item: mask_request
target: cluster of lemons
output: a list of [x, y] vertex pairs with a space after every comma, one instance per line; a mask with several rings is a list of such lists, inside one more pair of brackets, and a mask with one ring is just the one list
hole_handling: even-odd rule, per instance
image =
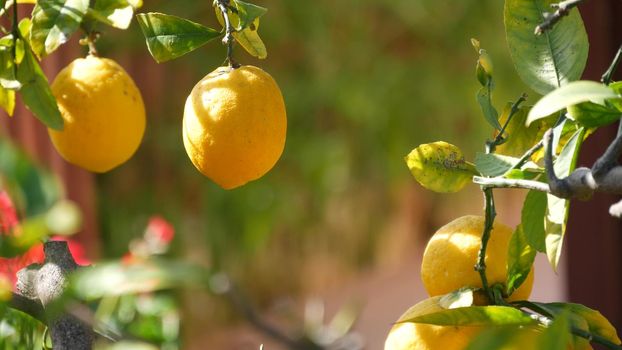
[[[284, 101], [279, 88], [271, 76], [259, 68], [251, 66], [236, 67], [221, 67], [204, 77], [193, 89], [186, 102], [183, 120], [183, 143], [190, 159], [197, 169], [225, 189], [231, 189], [261, 177], [273, 167], [281, 155], [285, 144], [287, 120]], [[61, 71], [51, 85], [52, 91], [58, 102], [60, 112], [64, 120], [64, 128], [60, 131], [50, 129], [49, 133], [54, 146], [65, 160], [93, 172], [101, 173], [106, 172], [124, 163], [135, 153], [141, 142], [146, 127], [146, 115], [144, 103], [139, 90], [127, 72], [113, 60], [90, 55], [75, 60]]]
[[[430, 297], [411, 307], [404, 315], [415, 317], [444, 310], [441, 300], [443, 296], [464, 287], [478, 289], [483, 288], [479, 274], [474, 268], [480, 248], [485, 219], [480, 216], [463, 216], [443, 226], [432, 236], [427, 245], [422, 259], [421, 276], [424, 286]], [[462, 350], [486, 328], [479, 326], [442, 326], [408, 322], [401, 322], [394, 325], [390, 331], [385, 343], [385, 350]], [[490, 285], [506, 282], [507, 274], [508, 248], [513, 231], [510, 227], [496, 221], [493, 226], [485, 257], [487, 278]], [[514, 350], [537, 349], [537, 335], [542, 331], [537, 327], [527, 327], [517, 331], [509, 345], [499, 350]], [[524, 282], [507, 300], [512, 301], [529, 299], [533, 284], [533, 269]], [[569, 349], [592, 349], [587, 341], [577, 338]], [[487, 304], [487, 298], [479, 291], [475, 291], [474, 304], [482, 306]]]

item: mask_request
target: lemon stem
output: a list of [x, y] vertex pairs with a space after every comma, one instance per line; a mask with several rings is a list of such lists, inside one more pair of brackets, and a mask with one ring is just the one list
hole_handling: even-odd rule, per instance
[[496, 213], [492, 187], [483, 189], [485, 200], [485, 222], [484, 229], [481, 240], [481, 244], [476, 265], [474, 267], [479, 274], [482, 282], [482, 287], [490, 302], [494, 302], [495, 298], [493, 292], [488, 283], [486, 272], [485, 256], [486, 256], [487, 245], [490, 238]]
[[233, 34], [235, 30], [230, 20], [228, 13], [229, 0], [218, 0], [217, 5], [222, 14], [225, 25], [225, 35], [222, 41], [227, 47], [227, 56], [226, 61], [230, 67], [234, 68], [238, 68], [240, 66], [233, 58], [233, 47], [235, 40]]
[[13, 42], [12, 51], [12, 56], [14, 64], [13, 65], [14, 75], [17, 76], [17, 55], [16, 51], [17, 47], [17, 40], [20, 34], [19, 32], [18, 21], [18, 7], [16, 3], [14, 3], [13, 6], [12, 32], [12, 38]]

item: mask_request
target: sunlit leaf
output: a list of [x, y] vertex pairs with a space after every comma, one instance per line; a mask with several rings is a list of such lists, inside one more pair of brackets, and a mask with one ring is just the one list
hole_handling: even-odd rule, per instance
[[614, 326], [598, 311], [592, 309], [580, 304], [555, 302], [556, 303], [534, 303], [555, 315], [561, 314], [562, 312], [566, 311], [573, 315], [580, 317], [587, 322], [589, 332], [602, 337], [616, 344], [621, 344], [621, 341]]
[[619, 120], [622, 115], [622, 111], [609, 103], [603, 105], [590, 102], [586, 102], [567, 107], [568, 117], [576, 121], [581, 125], [588, 128], [596, 128], [613, 123]]
[[[569, 209], [569, 201], [549, 194], [547, 194], [547, 210], [545, 218], [545, 234], [546, 252], [549, 262], [556, 272], [561, 255]], [[567, 176], [574, 170], [585, 131], [582, 127], [576, 132], [573, 135], [563, 148], [554, 165], [554, 169], [556, 174], [559, 178], [563, 178]]]
[[93, 7], [88, 9], [88, 14], [97, 20], [108, 25], [121, 29], [127, 29], [131, 22], [135, 10], [142, 5], [142, 2], [138, 3], [127, 0], [96, 0]]
[[603, 105], [605, 100], [619, 98], [619, 96], [610, 88], [600, 83], [589, 81], [576, 81], [567, 84], [549, 93], [540, 99], [533, 107], [530, 111], [526, 123], [528, 125], [534, 121], [548, 116], [567, 107], [584, 102], [591, 102]]
[[411, 151], [405, 159], [409, 169], [417, 181], [424, 187], [436, 192], [446, 193], [457, 192], [470, 182], [472, 178], [477, 172], [474, 166], [466, 161], [460, 149], [454, 145], [441, 141], [427, 144], [423, 144]]
[[82, 216], [79, 207], [73, 202], [66, 200], [61, 200], [55, 204], [46, 214], [45, 218], [47, 227], [50, 232], [60, 235], [71, 235], [76, 233], [82, 228]]
[[532, 268], [536, 254], [536, 250], [530, 246], [523, 230], [522, 225], [518, 225], [510, 240], [508, 250], [508, 260], [507, 267], [508, 275], [506, 283], [506, 291], [508, 295], [511, 295], [526, 279]]
[[0, 107], [4, 110], [5, 110], [8, 115], [11, 116], [13, 115], [15, 106], [15, 91], [7, 89], [3, 87], [0, 87]]
[[150, 53], [158, 63], [164, 62], [184, 55], [200, 47], [221, 35], [218, 31], [179, 17], [158, 13], [144, 13], [137, 15], [138, 22], [146, 39], [147, 45]]
[[23, 101], [27, 108], [32, 111], [37, 118], [48, 127], [57, 130], [63, 130], [63, 121], [55, 98], [51, 92], [47, 78], [43, 72], [36, 59], [28, 48], [23, 60], [17, 69], [17, 78], [22, 85], [20, 92]]
[[547, 197], [546, 193], [533, 190], [530, 190], [525, 199], [521, 213], [521, 223], [525, 239], [530, 246], [540, 252], [546, 252], [545, 236], [546, 238], [544, 225], [547, 203]]
[[496, 154], [477, 153], [474, 162], [477, 170], [481, 175], [486, 176], [494, 177], [499, 176], [504, 174], [516, 164], [518, 163], [519, 159], [512, 157]]
[[533, 319], [521, 311], [513, 307], [499, 306], [472, 306], [445, 310], [422, 315], [408, 319], [401, 318], [399, 322], [409, 322], [451, 326], [494, 326], [517, 325], [530, 325], [536, 323]]
[[543, 95], [557, 88], [580, 78], [586, 64], [588, 53], [588, 38], [579, 11], [575, 8], [551, 29], [538, 36], [534, 34], [534, 29], [544, 20], [545, 12], [551, 12], [551, 5], [558, 0], [505, 0], [504, 17], [506, 36], [512, 59], [519, 75], [524, 82], [535, 91]]
[[89, 0], [39, 0], [33, 10], [32, 17], [32, 28], [30, 38], [30, 43], [35, 54], [41, 58], [53, 52], [61, 45], [68, 41], [70, 37], [79, 27], [81, 22], [89, 7]]
[[[520, 157], [528, 150], [532, 148], [535, 144], [541, 140], [546, 130], [553, 126], [554, 121], [546, 119], [533, 123], [528, 127], [525, 124], [530, 107], [526, 106], [521, 106], [512, 117], [505, 130], [504, 136], [506, 141], [496, 147], [496, 153], [516, 157]], [[504, 108], [499, 120], [502, 125], [506, 123], [511, 111], [512, 103], [507, 103]], [[536, 156], [531, 158], [535, 161], [539, 160]]]
[[504, 349], [515, 341], [515, 338], [523, 335], [521, 330], [517, 329], [514, 327], [495, 327], [486, 330], [477, 335], [469, 344], [465, 350], [499, 349]]
[[439, 302], [440, 306], [446, 309], [451, 309], [461, 307], [467, 307], [473, 305], [474, 297], [474, 293], [473, 289], [469, 288], [462, 288], [460, 289], [442, 296]]
[[[259, 17], [257, 17], [243, 29], [235, 31], [233, 34], [235, 40], [251, 55], [260, 59], [265, 59], [267, 56], [267, 50], [258, 33], [259, 25]], [[228, 11], [228, 16], [232, 26], [242, 28], [240, 19], [237, 14], [230, 11]], [[215, 11], [217, 19], [224, 29], [225, 24], [220, 9], [216, 6]]]
[[249, 27], [253, 25], [253, 24], [258, 25], [257, 19], [264, 15], [267, 11], [267, 9], [263, 7], [259, 6], [239, 0], [233, 0], [233, 3], [237, 11], [237, 15], [239, 20], [235, 30], [239, 31]]
[[570, 326], [567, 314], [559, 314], [550, 326], [546, 328], [544, 332], [539, 336], [538, 343], [538, 349], [557, 350], [567, 350], [572, 339], [570, 331]]

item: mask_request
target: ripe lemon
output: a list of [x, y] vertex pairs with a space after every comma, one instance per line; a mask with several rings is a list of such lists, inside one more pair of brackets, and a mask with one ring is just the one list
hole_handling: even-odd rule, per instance
[[[418, 323], [406, 322], [395, 324], [391, 329], [385, 343], [384, 350], [464, 350], [482, 331], [493, 328], [481, 326], [441, 326]], [[509, 342], [495, 350], [517, 350], [538, 349], [539, 343], [539, 336], [543, 330], [541, 327], [517, 327]], [[399, 319], [411, 318], [444, 310], [440, 304], [441, 295], [423, 300], [406, 311]], [[592, 348], [587, 340], [577, 337], [573, 337], [572, 343], [568, 345], [567, 350], [591, 350]]]
[[206, 76], [196, 84], [186, 101], [183, 122], [183, 141], [188, 156], [198, 170], [223, 188], [231, 189], [261, 177], [273, 167], [282, 153], [285, 144], [287, 123], [285, 105], [280, 90], [272, 77], [261, 69], [253, 66], [243, 66], [239, 68], [220, 67]]
[[[480, 216], [463, 216], [441, 227], [430, 239], [424, 252], [421, 269], [421, 277], [426, 290], [430, 296], [435, 296], [445, 294], [463, 287], [482, 288], [479, 273], [474, 270], [481, 242], [485, 219]], [[506, 282], [508, 245], [513, 232], [511, 228], [499, 222], [495, 222], [487, 248], [485, 261], [486, 265], [486, 274], [490, 285]], [[533, 284], [533, 268], [524, 283], [510, 296], [509, 300], [524, 300], [529, 297]]]
[[60, 131], [48, 129], [52, 142], [57, 150], [65, 160], [93, 172], [106, 172], [125, 162], [134, 154], [142, 139], [146, 125], [145, 109], [140, 92], [127, 72], [113, 60], [90, 55], [85, 58], [76, 59], [58, 74], [51, 86], [52, 91], [57, 100], [60, 111], [64, 121], [64, 129]]
[[[384, 350], [463, 350], [477, 334], [482, 331], [483, 327], [463, 326], [441, 326], [417, 323], [406, 322], [395, 324], [390, 331], [385, 343]], [[414, 317], [444, 310], [439, 304], [441, 296], [436, 296], [422, 301], [407, 310], [404, 314]]]

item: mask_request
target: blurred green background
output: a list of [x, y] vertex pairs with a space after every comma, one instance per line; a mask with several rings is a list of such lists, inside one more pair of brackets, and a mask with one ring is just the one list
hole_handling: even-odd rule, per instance
[[[109, 173], [97, 176], [98, 223], [103, 245], [102, 257], [113, 258], [126, 254], [129, 241], [141, 235], [149, 217], [156, 212], [172, 222], [179, 233], [174, 243], [176, 254], [229, 273], [257, 305], [268, 305], [283, 296], [299, 296], [325, 288], [380, 264], [388, 255], [397, 260], [403, 252], [388, 251], [386, 241], [395, 233], [390, 224], [397, 214], [404, 215], [404, 197], [415, 194], [426, 211], [410, 213], [432, 227], [456, 200], [473, 201], [472, 195], [438, 196], [421, 190], [412, 178], [402, 158], [420, 143], [444, 140], [459, 146], [471, 160], [492, 132], [482, 117], [474, 96], [479, 88], [475, 75], [476, 54], [469, 39], [477, 38], [494, 60], [496, 85], [493, 101], [499, 110], [526, 90], [514, 72], [505, 41], [502, 18], [503, 1], [491, 0], [438, 1], [434, 0], [343, 0], [335, 1], [259, 0], [254, 2], [269, 9], [258, 30], [268, 49], [268, 60], [257, 61], [238, 48], [235, 54], [240, 63], [258, 65], [275, 77], [285, 98], [288, 115], [287, 143], [282, 158], [268, 175], [237, 190], [224, 191], [197, 172], [186, 156], [181, 137], [181, 123], [184, 101], [195, 83], [225, 60], [225, 48], [216, 41], [184, 57], [160, 66], [151, 59], [136, 22], [127, 32], [108, 30], [99, 43], [101, 54], [118, 60], [131, 73], [144, 96], [148, 114], [148, 124], [143, 144], [131, 161]], [[162, 1], [146, 1], [140, 12], [158, 11], [217, 27], [210, 1], [179, 0]], [[232, 315], [221, 303], [208, 301], [210, 309], [201, 313], [204, 322], [218, 323]], [[408, 228], [407, 235], [420, 235], [416, 227]], [[479, 196], [474, 207], [481, 208]]]

